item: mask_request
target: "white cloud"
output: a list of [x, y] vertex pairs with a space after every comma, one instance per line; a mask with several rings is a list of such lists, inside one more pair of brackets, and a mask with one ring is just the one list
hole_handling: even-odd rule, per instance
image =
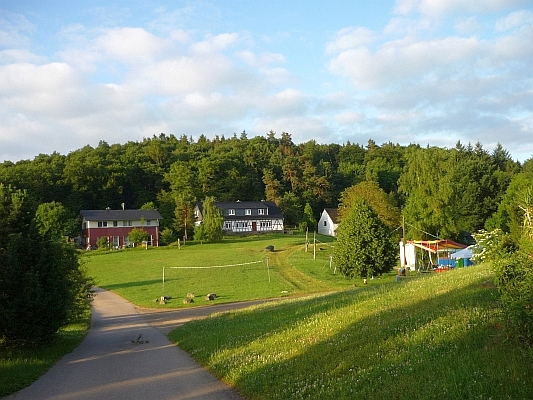
[[478, 1], [466, 0], [396, 0], [395, 12], [402, 15], [406, 15], [417, 11], [423, 15], [434, 17], [434, 18], [455, 12], [484, 13], [488, 13], [514, 7], [518, 7], [527, 4], [528, 0], [482, 0]]
[[97, 51], [101, 50], [109, 57], [125, 63], [148, 63], [158, 56], [170, 43], [166, 40], [159, 38], [152, 34], [141, 28], [119, 28], [109, 30], [103, 35], [99, 37], [94, 41], [94, 45]]
[[220, 52], [227, 49], [230, 46], [234, 44], [241, 39], [239, 34], [235, 33], [225, 33], [214, 36], [209, 34], [204, 41], [198, 42], [191, 45], [191, 51], [195, 53], [202, 54], [209, 54], [215, 52]]
[[419, 79], [426, 74], [431, 73], [435, 68], [444, 69], [452, 68], [463, 62], [476, 57], [481, 49], [480, 43], [474, 38], [449, 37], [444, 39], [428, 40], [416, 40], [412, 38], [390, 41], [383, 44], [373, 53], [367, 47], [360, 47], [344, 51], [330, 62], [329, 69], [333, 73], [349, 77], [357, 88], [377, 88], [392, 83], [415, 77]]
[[349, 27], [341, 30], [337, 33], [334, 39], [326, 44], [326, 53], [330, 54], [337, 53], [350, 49], [368, 45], [372, 43], [377, 39], [378, 35], [373, 31], [363, 27]]

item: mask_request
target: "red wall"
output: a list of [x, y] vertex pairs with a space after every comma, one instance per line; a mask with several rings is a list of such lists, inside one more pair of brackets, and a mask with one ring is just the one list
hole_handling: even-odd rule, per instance
[[[110, 244], [112, 244], [112, 237], [117, 236], [119, 237], [119, 245], [122, 246], [123, 244], [123, 237], [128, 236], [133, 227], [104, 227], [100, 228], [92, 228], [83, 230], [83, 237], [85, 242], [85, 246], [90, 245], [96, 247], [97, 238], [104, 236], [109, 238]], [[146, 226], [142, 229], [152, 236], [153, 240], [152, 245], [156, 247], [159, 245], [159, 228], [154, 226], [146, 227]]]

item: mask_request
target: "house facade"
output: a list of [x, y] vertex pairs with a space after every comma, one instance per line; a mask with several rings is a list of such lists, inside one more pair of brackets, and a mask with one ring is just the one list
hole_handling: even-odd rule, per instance
[[81, 210], [82, 230], [82, 243], [85, 248], [96, 248], [99, 237], [106, 237], [110, 245], [116, 248], [133, 245], [129, 240], [129, 234], [132, 229], [137, 228], [141, 228], [148, 233], [148, 245], [159, 247], [159, 223], [162, 218], [157, 210], [115, 210], [107, 209], [105, 210]]
[[[232, 202], [215, 202], [216, 207], [219, 208], [224, 219], [222, 227], [224, 232], [228, 234], [274, 232], [284, 232], [283, 216], [281, 211], [275, 203], [270, 201], [258, 201], [254, 202], [242, 201], [234, 201]], [[202, 203], [198, 203], [194, 211], [197, 225], [201, 224], [203, 219], [203, 208]]]
[[336, 235], [336, 231], [338, 227], [338, 209], [334, 208], [325, 208], [322, 213], [318, 223], [318, 233], [321, 234], [330, 236], [335, 237]]

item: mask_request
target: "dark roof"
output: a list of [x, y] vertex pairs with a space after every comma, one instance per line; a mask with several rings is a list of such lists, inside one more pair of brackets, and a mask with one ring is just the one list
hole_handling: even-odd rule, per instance
[[336, 224], [338, 220], [338, 209], [336, 208], [325, 208], [325, 210], [330, 217], [332, 221], [332, 222]]
[[82, 210], [81, 215], [85, 220], [90, 221], [101, 221], [124, 220], [132, 220], [130, 221], [139, 220], [143, 217], [146, 220], [158, 220], [163, 219], [157, 210], [114, 210], [108, 209], [106, 210]]
[[[235, 219], [237, 220], [245, 218], [248, 219], [271, 219], [276, 218], [283, 219], [283, 214], [275, 202], [269, 201], [227, 201], [223, 202], [215, 202], [215, 204], [220, 210], [239, 209], [263, 209], [268, 208], [268, 215], [229, 215], [225, 212], [224, 218], [227, 220]], [[197, 205], [201, 213], [203, 212], [203, 203], [199, 202]]]

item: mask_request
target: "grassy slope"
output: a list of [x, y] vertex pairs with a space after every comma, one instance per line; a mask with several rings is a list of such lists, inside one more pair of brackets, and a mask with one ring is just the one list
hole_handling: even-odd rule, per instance
[[85, 336], [90, 323], [90, 314], [88, 310], [86, 314], [82, 319], [76, 323], [71, 324], [60, 330], [56, 338], [53, 342], [43, 345], [36, 349], [10, 349], [0, 346], [0, 397], [4, 396], [19, 390], [29, 385], [50, 368], [62, 357], [72, 351], [81, 343]]
[[531, 350], [523, 350], [510, 340], [506, 340], [497, 307], [497, 292], [492, 283], [492, 275], [485, 265], [437, 274], [408, 277], [399, 283], [389, 283], [300, 299], [287, 300], [189, 323], [171, 333], [171, 338], [222, 379], [235, 386], [250, 399], [301, 398], [326, 399], [352, 398], [379, 399], [445, 398], [450, 399], [486, 398], [501, 399], [533, 399], [533, 354]]

